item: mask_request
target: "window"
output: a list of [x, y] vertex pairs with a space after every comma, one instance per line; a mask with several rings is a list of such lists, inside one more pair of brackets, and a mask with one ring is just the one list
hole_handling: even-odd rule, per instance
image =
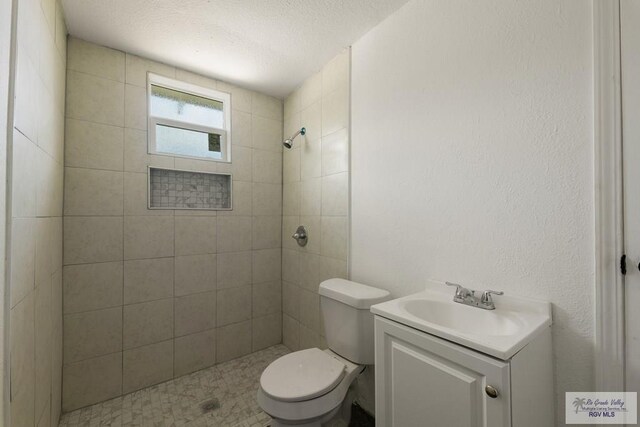
[[229, 94], [155, 75], [150, 73], [148, 77], [148, 145], [149, 153], [224, 162], [230, 162], [230, 115], [231, 107]]

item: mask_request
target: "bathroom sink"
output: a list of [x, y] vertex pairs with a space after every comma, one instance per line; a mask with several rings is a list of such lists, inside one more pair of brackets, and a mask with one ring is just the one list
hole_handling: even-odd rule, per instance
[[483, 335], [496, 336], [506, 336], [515, 334], [525, 325], [512, 313], [507, 311], [485, 310], [469, 310], [470, 307], [459, 304], [455, 305], [443, 302], [426, 299], [411, 299], [402, 302], [405, 310], [412, 315], [423, 320], [449, 329], [469, 332], [474, 330]]
[[427, 289], [425, 291], [372, 306], [371, 311], [375, 314], [439, 337], [468, 347], [503, 360], [509, 359], [547, 327], [551, 326], [551, 308], [550, 303], [508, 296], [494, 297], [496, 310], [486, 310], [454, 302], [452, 292], [446, 292], [435, 289]]

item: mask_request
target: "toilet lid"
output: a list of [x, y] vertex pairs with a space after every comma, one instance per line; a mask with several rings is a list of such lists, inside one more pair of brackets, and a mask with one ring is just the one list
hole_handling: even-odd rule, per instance
[[281, 401], [302, 401], [312, 399], [327, 393], [338, 385], [344, 375], [345, 365], [333, 357], [318, 348], [312, 348], [288, 354], [271, 363], [263, 372], [260, 381], [261, 388], [268, 396]]

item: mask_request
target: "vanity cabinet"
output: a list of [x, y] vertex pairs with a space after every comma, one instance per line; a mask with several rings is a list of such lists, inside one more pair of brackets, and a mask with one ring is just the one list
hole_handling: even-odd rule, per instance
[[380, 316], [375, 316], [376, 374], [376, 425], [380, 427], [510, 427], [552, 427], [554, 422], [550, 332], [548, 328], [509, 360], [500, 360], [465, 347], [398, 323]]

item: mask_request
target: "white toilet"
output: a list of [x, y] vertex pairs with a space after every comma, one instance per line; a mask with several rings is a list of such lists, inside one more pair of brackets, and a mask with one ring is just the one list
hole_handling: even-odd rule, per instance
[[373, 316], [369, 310], [371, 306], [389, 299], [389, 292], [384, 290], [341, 279], [331, 279], [321, 283], [319, 289], [321, 308], [324, 319], [326, 339], [329, 349], [325, 350], [314, 348], [294, 352], [281, 357], [269, 365], [262, 374], [257, 399], [262, 409], [273, 418], [272, 427], [287, 426], [304, 426], [311, 427], [320, 426], [334, 418], [339, 411], [350, 386], [366, 366], [374, 364], [374, 345]]

